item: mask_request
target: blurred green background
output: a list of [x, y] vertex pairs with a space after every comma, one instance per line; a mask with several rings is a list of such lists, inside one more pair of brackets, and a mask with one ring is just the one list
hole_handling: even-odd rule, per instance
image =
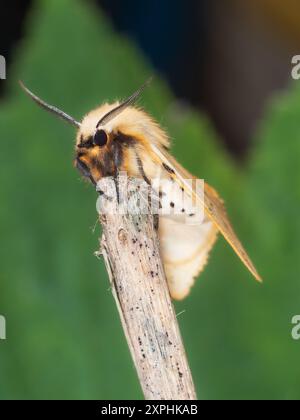
[[[96, 222], [96, 193], [72, 167], [75, 130], [36, 107], [19, 88], [17, 80], [22, 79], [34, 92], [79, 119], [88, 111], [103, 101], [126, 97], [154, 71], [139, 49], [123, 35], [117, 34], [105, 16], [90, 3], [77, 0], [35, 1], [26, 21], [26, 35], [16, 50], [7, 81], [7, 94], [0, 104], [1, 163], [0, 168], [0, 232], [1, 236], [0, 269], [0, 314], [7, 318], [7, 341], [0, 341], [0, 399], [139, 399], [142, 395], [122, 331], [103, 263], [92, 256], [98, 245], [100, 229]], [[291, 318], [300, 313], [300, 225], [298, 216], [300, 199], [300, 83], [291, 83], [287, 91], [272, 96], [257, 127], [247, 164], [237, 165], [225, 150], [208, 119], [197, 112], [179, 105], [166, 83], [157, 75], [153, 84], [144, 94], [141, 103], [169, 131], [174, 144], [174, 154], [190, 171], [212, 184], [222, 193], [234, 225], [265, 281], [262, 287], [255, 282], [223, 239], [219, 239], [206, 269], [186, 300], [176, 304], [179, 320], [199, 398], [204, 399], [300, 399], [300, 343], [291, 339]]]

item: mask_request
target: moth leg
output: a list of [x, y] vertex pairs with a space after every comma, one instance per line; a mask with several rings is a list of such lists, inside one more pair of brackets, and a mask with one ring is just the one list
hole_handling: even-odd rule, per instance
[[151, 182], [147, 176], [144, 169], [142, 161], [140, 157], [136, 151], [136, 157], [138, 165], [138, 168], [141, 175], [145, 182], [150, 186], [152, 185]]
[[159, 229], [159, 216], [158, 214], [154, 214], [153, 216], [154, 228], [157, 232]]
[[99, 194], [99, 196], [106, 200], [111, 201], [112, 201], [113, 198], [108, 196], [108, 195], [104, 193], [105, 192], [100, 189], [96, 188], [96, 190]]
[[117, 203], [120, 204], [120, 195], [119, 180], [118, 175], [119, 177], [119, 172], [117, 169], [116, 174], [114, 177], [114, 181], [115, 183], [116, 193]]

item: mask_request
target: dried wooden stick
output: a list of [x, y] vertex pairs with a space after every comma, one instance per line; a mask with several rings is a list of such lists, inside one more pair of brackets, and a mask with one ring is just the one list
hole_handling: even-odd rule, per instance
[[[191, 374], [173, 306], [171, 300], [160, 255], [158, 233], [154, 217], [151, 213], [147, 193], [137, 186], [136, 181], [120, 176], [116, 183], [110, 179], [103, 179], [98, 187], [102, 192], [100, 200], [100, 218], [103, 228], [103, 236], [101, 242], [101, 252], [104, 257], [109, 276], [113, 294], [116, 302], [127, 341], [138, 375], [145, 399], [170, 400], [193, 400], [197, 398]], [[130, 200], [129, 206], [126, 198], [129, 194]]]

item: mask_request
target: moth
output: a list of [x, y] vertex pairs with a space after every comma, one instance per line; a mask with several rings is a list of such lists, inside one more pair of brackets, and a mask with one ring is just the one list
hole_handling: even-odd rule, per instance
[[[178, 190], [178, 197], [182, 191], [204, 208], [205, 217], [200, 223], [186, 223], [186, 219], [196, 217], [189, 209], [182, 207], [179, 212], [181, 215], [171, 213], [159, 216], [159, 233], [161, 253], [168, 282], [170, 293], [173, 299], [180, 300], [188, 295], [195, 280], [203, 269], [207, 262], [209, 254], [216, 241], [218, 233], [221, 233], [257, 281], [262, 281], [255, 267], [235, 233], [227, 215], [223, 201], [214, 188], [205, 183], [203, 193], [201, 197], [187, 180], [196, 178], [180, 165], [170, 153], [170, 143], [167, 133], [146, 112], [136, 106], [136, 102], [149, 82], [148, 81], [124, 101], [104, 104], [90, 112], [79, 122], [64, 112], [53, 106], [48, 104], [34, 94], [20, 82], [22, 88], [38, 105], [68, 122], [77, 129], [75, 152], [75, 165], [83, 175], [96, 185], [101, 178], [109, 176], [115, 176], [121, 171], [127, 173], [129, 177], [141, 178], [149, 183], [160, 173], [163, 179], [172, 180]], [[160, 195], [171, 208], [180, 206], [179, 200], [173, 198], [168, 201], [168, 194], [159, 190]]]

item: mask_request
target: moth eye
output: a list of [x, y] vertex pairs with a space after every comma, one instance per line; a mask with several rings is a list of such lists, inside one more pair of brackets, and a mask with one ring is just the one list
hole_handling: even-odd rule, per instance
[[108, 140], [108, 138], [107, 133], [103, 130], [97, 130], [94, 136], [94, 144], [100, 146], [98, 147], [102, 147], [105, 146]]

